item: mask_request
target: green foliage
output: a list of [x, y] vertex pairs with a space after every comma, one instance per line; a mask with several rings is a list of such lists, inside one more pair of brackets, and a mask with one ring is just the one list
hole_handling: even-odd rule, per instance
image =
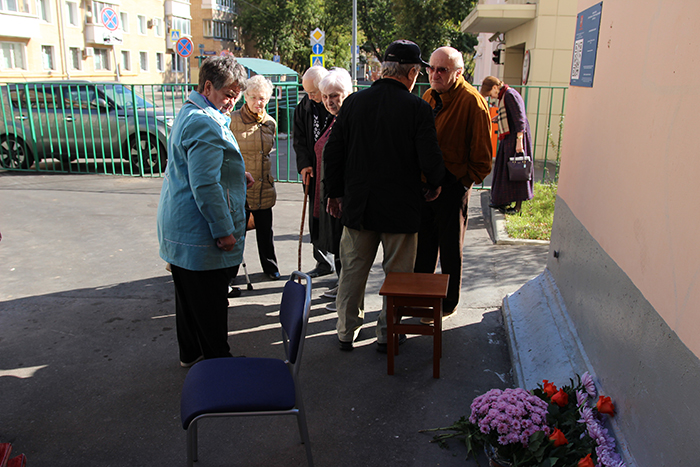
[[473, 55], [477, 40], [474, 35], [461, 33], [460, 26], [462, 21], [477, 2], [472, 0], [460, 2], [455, 0], [395, 0], [393, 8], [397, 23], [397, 38], [404, 38], [412, 40], [420, 46], [426, 60], [435, 49], [441, 46], [449, 45], [466, 54]]
[[[275, 53], [279, 53], [283, 63], [302, 73], [309, 65], [310, 45], [309, 32], [318, 27], [326, 32], [324, 52], [327, 67], [338, 66], [349, 68], [352, 19], [352, 2], [348, 0], [258, 0], [254, 1], [243, 0], [235, 24], [241, 27], [246, 41], [251, 41], [264, 58], [270, 59]], [[357, 0], [358, 16], [358, 43], [365, 52], [381, 59], [386, 48], [392, 41], [402, 38], [414, 41], [420, 46], [426, 61], [434, 49], [449, 44], [467, 55], [473, 55], [477, 41], [474, 35], [462, 33], [459, 28], [462, 21], [477, 2], [476, 0]]]
[[506, 230], [509, 236], [513, 238], [526, 239], [550, 240], [557, 188], [557, 183], [548, 183], [544, 184], [539, 182], [534, 184], [534, 199], [522, 203], [521, 212], [518, 214], [506, 215]]
[[280, 54], [283, 63], [298, 71], [303, 71], [308, 65], [310, 50], [309, 33], [320, 24], [324, 13], [322, 0], [258, 0], [254, 3], [250, 2], [241, 2], [239, 14], [236, 19], [236, 25], [242, 28], [244, 37], [248, 41], [252, 41], [257, 49], [266, 59], [270, 59], [276, 52]]

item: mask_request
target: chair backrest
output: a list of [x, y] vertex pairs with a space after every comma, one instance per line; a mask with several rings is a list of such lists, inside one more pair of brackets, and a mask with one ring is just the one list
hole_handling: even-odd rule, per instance
[[[292, 274], [289, 281], [285, 284], [280, 309], [280, 320], [282, 327], [283, 340], [288, 361], [294, 366], [294, 374], [298, 373], [298, 362], [301, 358], [311, 304], [311, 278], [307, 275], [295, 270]], [[306, 282], [305, 286], [293, 280], [296, 278], [304, 278]]]

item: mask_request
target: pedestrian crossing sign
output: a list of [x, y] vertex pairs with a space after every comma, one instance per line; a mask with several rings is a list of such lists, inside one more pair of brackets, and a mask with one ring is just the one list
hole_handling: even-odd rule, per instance
[[324, 55], [320, 54], [311, 54], [310, 57], [311, 66], [325, 66], [324, 63]]

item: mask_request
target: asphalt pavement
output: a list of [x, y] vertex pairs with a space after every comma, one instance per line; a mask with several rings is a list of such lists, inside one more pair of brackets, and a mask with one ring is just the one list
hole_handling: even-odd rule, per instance
[[[179, 395], [187, 370], [179, 367], [175, 328], [173, 283], [159, 255], [154, 221], [162, 180], [99, 175], [54, 175], [0, 172], [0, 389], [0, 442], [12, 442], [15, 453], [26, 453], [29, 466], [185, 466], [185, 433], [179, 421]], [[472, 399], [491, 388], [513, 386], [513, 376], [501, 310], [502, 299], [545, 270], [547, 245], [494, 245], [488, 202], [476, 191], [469, 205], [469, 224], [465, 240], [462, 297], [457, 313], [445, 321], [440, 379], [432, 379], [432, 339], [424, 336], [410, 336], [396, 360], [395, 376], [387, 376], [386, 355], [375, 351], [374, 325], [382, 303], [378, 292], [383, 280], [380, 251], [370, 274], [366, 296], [367, 321], [353, 352], [339, 352], [335, 331], [336, 314], [324, 309], [329, 300], [320, 295], [336, 282], [334, 275], [314, 279], [313, 304], [301, 371], [301, 378], [315, 466], [474, 466], [474, 460], [465, 461], [465, 447], [453, 442], [447, 451], [429, 443], [431, 436], [418, 430], [449, 425], [467, 413]], [[247, 291], [241, 273], [242, 297], [230, 300], [229, 321], [231, 352], [252, 357], [283, 357], [276, 314], [285, 277], [296, 268], [303, 195], [299, 184], [278, 184], [278, 203], [273, 210], [276, 249], [283, 280], [270, 282], [259, 266], [254, 235], [248, 237], [245, 257], [254, 290]], [[306, 466], [306, 457], [293, 416], [206, 420], [200, 424], [200, 466]], [[306, 233], [302, 253], [304, 272], [315, 267]]]

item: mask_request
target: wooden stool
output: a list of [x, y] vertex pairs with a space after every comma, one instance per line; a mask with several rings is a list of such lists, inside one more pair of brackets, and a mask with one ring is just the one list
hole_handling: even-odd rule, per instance
[[[439, 378], [442, 343], [441, 335], [442, 329], [442, 300], [447, 294], [449, 275], [445, 274], [433, 274], [389, 272], [380, 290], [379, 294], [387, 297], [387, 337], [388, 375], [394, 375], [394, 356], [399, 354], [399, 335], [405, 334], [433, 335], [433, 378]], [[433, 318], [433, 325], [415, 324], [400, 324], [402, 316]]]

